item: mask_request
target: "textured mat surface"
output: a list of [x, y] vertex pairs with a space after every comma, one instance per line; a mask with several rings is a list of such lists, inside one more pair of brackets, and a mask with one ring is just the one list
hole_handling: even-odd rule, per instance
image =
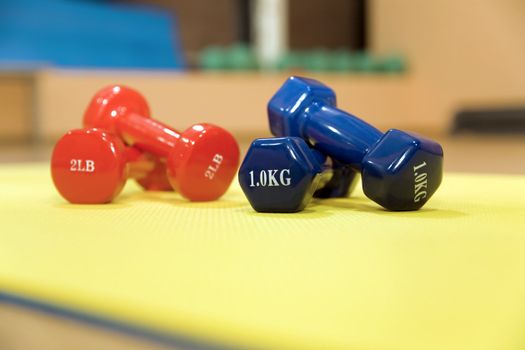
[[446, 174], [442, 186], [424, 209], [417, 212], [386, 212], [365, 198], [360, 190], [349, 199], [316, 201], [305, 212], [294, 214], [258, 214], [253, 211], [235, 184], [219, 202], [191, 203], [172, 193], [146, 193], [130, 182], [114, 204], [90, 206], [70, 205], [60, 198], [52, 185], [47, 164], [0, 165], [0, 292], [7, 293], [167, 334], [176, 334], [212, 344], [246, 347], [358, 349], [515, 349], [525, 347], [525, 176]]

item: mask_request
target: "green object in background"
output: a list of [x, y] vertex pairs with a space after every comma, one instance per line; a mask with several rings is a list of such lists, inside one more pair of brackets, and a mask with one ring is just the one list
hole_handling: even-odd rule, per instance
[[[399, 55], [380, 56], [374, 55], [364, 51], [353, 52], [347, 49], [328, 50], [323, 48], [307, 51], [289, 51], [281, 57], [274, 68], [278, 70], [306, 70], [316, 72], [330, 71], [339, 72], [382, 73], [403, 73], [406, 69], [406, 62], [403, 56]], [[205, 70], [251, 70], [259, 68], [257, 59], [254, 53], [247, 44], [238, 43], [229, 47], [211, 46], [203, 50], [199, 57], [200, 67]]]
[[372, 73], [401, 73], [405, 71], [406, 67], [405, 61], [402, 56], [397, 55], [393, 55], [382, 57], [375, 55], [371, 55], [365, 52], [361, 52], [354, 55], [355, 65], [354, 69], [359, 72]]
[[329, 70], [330, 66], [330, 54], [328, 50], [322, 49], [316, 49], [307, 53], [306, 54], [304, 60], [304, 68], [311, 71], [325, 71]]
[[406, 69], [406, 62], [403, 56], [399, 55], [390, 55], [383, 60], [383, 70], [387, 72], [394, 73], [401, 73], [405, 71]]
[[226, 57], [227, 65], [229, 69], [238, 70], [247, 70], [256, 69], [258, 65], [257, 60], [253, 52], [250, 47], [244, 44], [239, 43], [231, 46], [226, 52]]
[[294, 70], [303, 68], [304, 54], [298, 51], [289, 51], [280, 58], [275, 68], [279, 70], [285, 70], [290, 69]]
[[222, 47], [216, 46], [210, 46], [202, 51], [199, 57], [199, 63], [201, 68], [205, 70], [221, 70], [226, 69], [228, 65], [227, 60], [226, 52]]
[[199, 60], [200, 67], [205, 70], [247, 70], [256, 69], [258, 65], [256, 58], [250, 47], [242, 43], [238, 43], [229, 47], [211, 46], [203, 50], [200, 55]]
[[345, 49], [340, 49], [331, 53], [329, 69], [335, 71], [340, 72], [344, 72], [352, 70], [352, 55], [350, 51]]
[[340, 49], [332, 52], [330, 56], [330, 70], [334, 71], [343, 72], [370, 72], [374, 70], [374, 60], [368, 53], [364, 52], [353, 52], [349, 50], [345, 49]]
[[373, 57], [365, 52], [357, 52], [352, 55], [352, 70], [358, 72], [369, 73], [374, 72], [377, 68], [378, 60]]

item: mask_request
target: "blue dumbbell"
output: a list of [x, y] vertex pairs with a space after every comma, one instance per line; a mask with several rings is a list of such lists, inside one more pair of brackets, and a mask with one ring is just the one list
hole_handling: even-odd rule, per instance
[[[324, 167], [330, 173], [329, 180], [315, 191], [313, 197], [322, 199], [331, 198], [344, 198], [349, 196], [353, 191], [358, 181], [359, 175], [357, 171], [348, 165], [342, 163], [333, 159], [329, 158], [327, 162], [325, 162]], [[325, 157], [322, 153], [315, 150], [319, 157]]]
[[316, 80], [298, 77], [290, 77], [270, 100], [268, 106], [268, 112], [271, 132], [278, 137], [287, 136], [302, 137], [317, 149], [335, 159], [361, 171], [363, 191], [373, 201], [390, 210], [417, 210], [427, 202], [441, 184], [442, 175], [443, 150], [439, 144], [429, 139], [395, 129], [390, 129], [384, 134], [369, 124], [358, 118], [337, 108], [335, 94], [332, 89]]
[[239, 170], [238, 176], [241, 187], [253, 208], [259, 212], [295, 212], [303, 210], [313, 196], [321, 198], [346, 196], [353, 187], [357, 179], [356, 172], [348, 167], [337, 164], [330, 166], [325, 165], [326, 156], [308, 146], [304, 140], [294, 137], [285, 137], [281, 138], [263, 138], [253, 141]]

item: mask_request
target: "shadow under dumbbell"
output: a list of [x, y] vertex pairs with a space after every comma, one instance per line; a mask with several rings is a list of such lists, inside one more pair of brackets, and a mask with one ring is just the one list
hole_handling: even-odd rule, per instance
[[128, 203], [143, 201], [161, 203], [179, 207], [192, 208], [220, 209], [229, 208], [239, 208], [246, 205], [244, 202], [239, 202], [224, 198], [212, 201], [194, 202], [188, 200], [184, 198], [179, 194], [175, 192], [149, 191], [141, 191], [139, 192], [130, 193], [120, 197], [120, 201]]
[[80, 210], [99, 210], [103, 209], [106, 210], [125, 209], [133, 206], [129, 203], [123, 202], [117, 200], [110, 203], [100, 204], [76, 204], [70, 203], [64, 200], [63, 202], [53, 204], [53, 207], [61, 209]]
[[310, 219], [320, 219], [325, 218], [333, 214], [326, 210], [319, 208], [314, 208], [309, 206], [304, 210], [292, 213], [261, 213], [256, 211], [248, 205], [246, 207], [239, 210], [244, 214], [261, 217], [261, 218], [284, 219], [288, 220], [291, 219], [309, 220]]
[[315, 205], [346, 209], [348, 210], [355, 211], [366, 212], [386, 216], [408, 218], [427, 218], [431, 219], [442, 218], [458, 218], [467, 215], [466, 213], [458, 211], [437, 209], [429, 207], [425, 207], [414, 211], [390, 211], [372, 203], [365, 198], [332, 198], [328, 199], [316, 199], [313, 201]]

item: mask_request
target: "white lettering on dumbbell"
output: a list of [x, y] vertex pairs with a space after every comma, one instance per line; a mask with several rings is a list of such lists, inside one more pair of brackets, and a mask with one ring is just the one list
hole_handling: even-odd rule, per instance
[[260, 171], [257, 177], [257, 182], [256, 179], [256, 175], [253, 170], [249, 172], [250, 176], [250, 187], [269, 187], [288, 186], [291, 184], [290, 169], [266, 169]]
[[221, 164], [223, 160], [223, 156], [220, 154], [215, 154], [213, 158], [212, 159], [212, 164], [208, 166], [205, 172], [204, 176], [209, 179], [212, 180], [219, 169]]
[[95, 162], [92, 160], [72, 159], [70, 161], [70, 171], [75, 172], [94, 172], [95, 170]]
[[426, 166], [427, 165], [424, 160], [422, 163], [413, 167], [414, 173], [414, 203], [416, 203], [423, 199], [427, 198], [427, 190], [426, 192], [428, 182], [427, 181], [427, 173], [425, 172], [418, 173], [418, 170]]

